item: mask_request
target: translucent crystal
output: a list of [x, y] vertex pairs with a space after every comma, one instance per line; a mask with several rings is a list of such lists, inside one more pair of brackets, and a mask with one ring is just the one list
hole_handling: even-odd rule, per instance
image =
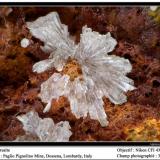
[[52, 98], [57, 99], [61, 96], [65, 96], [69, 99], [72, 112], [77, 118], [86, 117], [89, 112], [90, 118], [98, 120], [102, 126], [107, 126], [108, 123], [107, 118], [105, 111], [103, 107], [104, 104], [102, 99], [104, 95], [109, 98], [112, 103], [117, 104], [121, 104], [127, 101], [127, 97], [125, 96], [124, 92], [135, 89], [133, 85], [133, 81], [125, 76], [133, 69], [129, 61], [129, 60], [113, 55], [109, 55], [106, 53], [112, 52], [116, 46], [117, 42], [109, 33], [102, 35], [85, 26], [82, 28], [82, 32], [79, 44], [75, 45], [73, 41], [70, 39], [68, 31], [67, 26], [61, 23], [57, 13], [53, 12], [46, 16], [38, 18], [35, 22], [28, 22], [27, 25], [33, 35], [34, 36], [44, 42], [44, 47], [42, 47], [45, 52], [49, 52], [50, 54], [49, 59], [41, 61], [37, 63], [33, 66], [33, 71], [40, 73], [54, 66], [58, 71], [62, 71], [65, 64], [68, 58], [70, 57], [77, 60], [81, 67], [82, 71], [83, 81], [78, 77], [72, 81], [70, 80], [69, 76], [64, 74], [58, 73], [53, 74], [46, 82], [42, 83], [40, 92], [39, 96], [43, 102], [48, 104], [47, 105], [43, 112], [49, 111], [51, 104]]
[[[70, 55], [74, 54], [75, 47], [74, 43], [69, 37], [68, 27], [66, 25], [62, 24], [57, 13], [55, 12], [51, 12], [51, 13], [44, 17], [41, 17], [36, 20], [37, 21], [31, 22], [27, 22], [27, 26], [32, 34], [34, 36], [44, 42], [45, 45], [41, 47], [44, 52], [50, 53], [50, 57], [51, 59], [54, 55], [54, 59], [52, 59], [54, 67], [58, 70], [61, 71], [63, 67], [63, 66]], [[38, 74], [39, 73], [44, 71], [44, 69], [40, 70], [38, 66], [39, 64], [38, 65], [34, 65], [34, 71], [38, 70]], [[45, 67], [45, 70], [50, 69], [47, 67]]]
[[[62, 76], [58, 73], [54, 73], [49, 79], [41, 84], [41, 91], [39, 95], [39, 96], [43, 102], [48, 103], [47, 107], [45, 108], [44, 112], [49, 111], [49, 110], [51, 106], [51, 101], [53, 98], [56, 99], [65, 94], [66, 92], [66, 87], [69, 80], [69, 76], [65, 75], [67, 76]], [[52, 92], [55, 91], [57, 92]]]
[[34, 111], [31, 111], [26, 114], [21, 116], [16, 117], [22, 122], [23, 126], [23, 128], [26, 133], [25, 135], [17, 137], [18, 138], [14, 141], [49, 141], [58, 142], [69, 141], [69, 139], [71, 135], [70, 126], [68, 122], [67, 121], [56, 123], [58, 124], [54, 124], [53, 120], [51, 118], [47, 118], [41, 119], [38, 115], [38, 113]]
[[44, 60], [34, 64], [33, 67], [33, 72], [35, 72], [40, 73], [45, 71], [53, 67], [54, 67], [54, 63], [52, 59], [48, 59]]

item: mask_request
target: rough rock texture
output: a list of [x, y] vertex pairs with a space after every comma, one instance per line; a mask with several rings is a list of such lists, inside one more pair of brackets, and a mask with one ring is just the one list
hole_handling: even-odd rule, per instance
[[[83, 140], [84, 141], [94, 141], [105, 140], [110, 141], [115, 140], [140, 140], [139, 137], [143, 137], [144, 132], [139, 132], [133, 131], [134, 135], [129, 132], [129, 130], [135, 130], [140, 127], [142, 131], [146, 123], [150, 128], [150, 122], [146, 121], [149, 119], [153, 120], [151, 123], [154, 128], [159, 131], [154, 136], [150, 136], [148, 132], [144, 140], [160, 140], [159, 136], [160, 104], [160, 27], [153, 17], [149, 15], [147, 7], [93, 7], [73, 7], [41, 8], [37, 7], [13, 8], [11, 13], [0, 7], [0, 34], [2, 35], [0, 38], [0, 84], [1, 88], [0, 93], [0, 140], [15, 140], [18, 135], [24, 135], [23, 125], [16, 119], [16, 116], [26, 113], [33, 109], [36, 110], [41, 118], [45, 118], [49, 117], [53, 119], [55, 123], [62, 121], [69, 121], [73, 135], [71, 136], [70, 140], [75, 141]], [[52, 100], [52, 104], [57, 107], [52, 107], [50, 112], [44, 114], [43, 110], [45, 106], [37, 96], [40, 91], [40, 87], [41, 83], [47, 80], [56, 71], [52, 69], [41, 74], [36, 74], [32, 72], [32, 68], [33, 64], [48, 57], [40, 48], [43, 43], [33, 37], [26, 28], [25, 21], [29, 21], [34, 20], [41, 16], [45, 15], [53, 10], [58, 12], [63, 23], [69, 26], [69, 31], [77, 42], [79, 41], [79, 36], [81, 32], [82, 26], [86, 25], [96, 31], [104, 34], [111, 31], [112, 36], [119, 42], [113, 54], [129, 59], [133, 67], [132, 72], [127, 75], [134, 80], [137, 89], [128, 93], [128, 102], [120, 106], [111, 104], [106, 98], [104, 98], [105, 110], [108, 116], [109, 126], [102, 128], [97, 120], [92, 120], [88, 117], [84, 119], [79, 119], [77, 120], [70, 110], [69, 103], [65, 97], [60, 97], [59, 101]], [[22, 48], [20, 44], [21, 40], [25, 37], [31, 41], [27, 48]]]

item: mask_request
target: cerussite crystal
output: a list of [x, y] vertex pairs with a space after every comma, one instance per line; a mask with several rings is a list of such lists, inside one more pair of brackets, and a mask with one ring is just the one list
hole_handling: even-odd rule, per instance
[[[44, 103], [48, 103], [44, 111], [45, 112], [50, 110], [51, 104], [52, 99], [57, 99], [61, 96], [65, 96], [69, 99], [72, 113], [78, 118], [82, 117], [86, 117], [89, 112], [89, 114], [91, 119], [98, 120], [102, 126], [107, 126], [108, 122], [107, 120], [107, 116], [103, 107], [104, 103], [102, 99], [104, 95], [109, 98], [112, 103], [117, 104], [121, 104], [127, 101], [127, 97], [123, 93], [135, 89], [133, 81], [125, 76], [133, 69], [129, 61], [129, 60], [113, 55], [109, 55], [106, 53], [112, 52], [116, 46], [117, 42], [109, 33], [102, 35], [85, 26], [82, 29], [82, 33], [80, 36], [80, 42], [76, 44], [70, 39], [68, 29], [66, 25], [62, 24], [57, 13], [53, 12], [45, 16], [39, 18], [33, 22], [27, 22], [27, 26], [34, 37], [39, 39], [44, 42], [44, 46], [41, 47], [44, 52], [49, 53], [49, 58], [34, 64], [33, 69], [34, 72], [40, 73], [52, 68], [53, 66], [61, 73], [54, 73], [48, 80], [41, 84], [41, 90], [39, 96]], [[67, 71], [65, 73], [66, 68], [65, 66], [69, 59], [76, 60], [77, 65], [81, 67], [81, 73], [80, 75]]]
[[47, 141], [58, 142], [62, 142], [69, 141], [69, 139], [71, 135], [70, 126], [68, 122], [66, 121], [60, 122], [56, 124], [55, 125], [53, 121], [51, 118], [47, 118], [41, 119], [38, 115], [38, 113], [34, 111], [31, 111], [26, 114], [21, 116], [16, 117], [22, 122], [24, 131], [26, 132], [25, 135], [17, 137], [18, 138], [14, 141], [44, 141], [49, 142]]

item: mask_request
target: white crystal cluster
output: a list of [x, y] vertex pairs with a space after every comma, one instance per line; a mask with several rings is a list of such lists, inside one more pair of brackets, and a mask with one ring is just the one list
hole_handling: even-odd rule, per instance
[[38, 113], [34, 111], [31, 111], [26, 114], [21, 116], [19, 116], [17, 117], [19, 121], [21, 121], [23, 125], [23, 128], [26, 133], [25, 135], [17, 137], [18, 138], [14, 141], [34, 141], [57, 142], [64, 142], [69, 141], [69, 139], [72, 134], [70, 130], [70, 126], [68, 122], [67, 121], [56, 123], [58, 124], [54, 124], [53, 120], [51, 118], [47, 118], [41, 119], [38, 115]]
[[109, 55], [106, 53], [113, 51], [117, 43], [115, 39], [109, 33], [102, 35], [85, 26], [82, 29], [82, 33], [80, 36], [80, 41], [77, 45], [70, 39], [67, 26], [62, 24], [57, 13], [53, 12], [45, 16], [39, 18], [33, 22], [27, 22], [27, 26], [32, 34], [34, 36], [44, 42], [44, 46], [42, 46], [43, 51], [49, 54], [49, 58], [45, 60], [41, 61], [37, 63], [33, 66], [33, 71], [39, 73], [43, 72], [53, 67], [55, 67], [58, 71], [62, 71], [65, 64], [69, 57], [77, 60], [80, 65], [82, 70], [83, 80], [81, 80], [78, 76], [74, 81], [70, 81], [70, 76], [59, 73], [54, 73], [48, 80], [41, 84], [41, 90], [39, 95], [43, 102], [48, 104], [47, 105], [43, 112], [49, 111], [51, 104], [52, 99], [57, 99], [61, 96], [65, 96], [69, 99], [72, 112], [77, 118], [86, 117], [88, 113], [91, 119], [98, 120], [102, 126], [107, 126], [108, 123], [107, 118], [105, 111], [103, 107], [104, 103], [102, 98], [105, 96], [109, 98], [112, 103], [117, 104], [121, 104], [127, 101], [127, 97], [123, 93], [136, 88], [133, 85], [133, 80], [126, 77], [126, 74], [130, 72], [132, 68], [130, 62], [126, 59], [113, 55]]

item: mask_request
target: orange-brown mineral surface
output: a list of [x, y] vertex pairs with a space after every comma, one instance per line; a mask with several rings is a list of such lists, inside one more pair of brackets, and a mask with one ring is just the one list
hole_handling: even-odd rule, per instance
[[[72, 141], [120, 141], [124, 140], [131, 141], [153, 141], [160, 140], [160, 26], [149, 13], [147, 7], [107, 7], [102, 7], [43, 7], [0, 7], [0, 95], [0, 141], [12, 141], [19, 135], [24, 134], [21, 123], [15, 117], [21, 114], [26, 113], [33, 109], [37, 111], [40, 117], [52, 117], [55, 123], [64, 120], [69, 121], [73, 133], [70, 139]], [[89, 117], [77, 119], [71, 112], [69, 103], [66, 97], [61, 97], [57, 100], [52, 99], [52, 107], [48, 113], [42, 113], [45, 105], [38, 96], [41, 83], [48, 79], [57, 70], [53, 69], [40, 74], [33, 73], [32, 68], [33, 64], [48, 57], [48, 55], [42, 51], [40, 47], [43, 43], [32, 36], [26, 26], [26, 21], [32, 21], [41, 16], [45, 15], [51, 11], [55, 11], [59, 13], [61, 19], [64, 24], [68, 25], [70, 34], [78, 41], [82, 26], [86, 25], [96, 31], [102, 33], [111, 32], [112, 36], [116, 39], [118, 43], [115, 50], [112, 54], [129, 59], [133, 67], [132, 71], [128, 76], [135, 81], [136, 90], [127, 93], [128, 100], [127, 103], [120, 105], [113, 105], [108, 99], [104, 97], [104, 107], [108, 116], [109, 126], [102, 128], [98, 121], [89, 119]], [[81, 71], [80, 67], [75, 60], [69, 60], [62, 73], [70, 75], [71, 80], [74, 80], [77, 76], [81, 75]], [[27, 48], [21, 48], [20, 41], [25, 37], [31, 42]]]

